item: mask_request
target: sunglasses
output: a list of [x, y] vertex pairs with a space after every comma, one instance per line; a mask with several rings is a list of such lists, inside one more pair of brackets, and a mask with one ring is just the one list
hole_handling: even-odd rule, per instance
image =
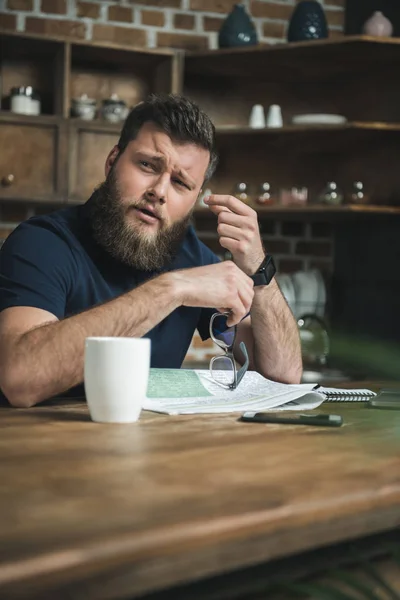
[[249, 363], [247, 349], [243, 341], [238, 345], [246, 359], [238, 371], [233, 353], [233, 349], [237, 332], [237, 326], [227, 326], [227, 320], [230, 316], [229, 313], [214, 313], [211, 318], [210, 323], [210, 336], [214, 343], [224, 350], [224, 355], [214, 356], [210, 362], [210, 372], [211, 376], [216, 383], [227, 389], [233, 390], [236, 389], [248, 369]]

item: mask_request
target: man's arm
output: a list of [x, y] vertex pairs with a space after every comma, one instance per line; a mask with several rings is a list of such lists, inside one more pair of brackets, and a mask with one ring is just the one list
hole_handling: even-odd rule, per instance
[[298, 328], [290, 309], [276, 282], [272, 280], [268, 286], [254, 287], [255, 293], [249, 317], [245, 319], [239, 324], [236, 345], [244, 341], [249, 352], [250, 368], [254, 369], [267, 378], [285, 383], [300, 383], [302, 372], [302, 364]]
[[59, 321], [47, 311], [26, 307], [16, 307], [5, 309], [0, 315], [0, 387], [12, 406], [27, 407], [60, 393], [82, 382], [83, 378], [84, 338], [94, 336], [119, 336], [142, 337], [180, 305], [206, 307], [219, 307], [232, 311], [231, 324], [238, 323], [250, 308], [253, 297], [253, 281], [231, 262], [222, 263], [164, 274], [117, 298], [76, 315]]
[[[238, 327], [237, 344], [244, 340], [249, 353], [250, 365], [265, 377], [286, 383], [297, 383], [301, 380], [302, 369], [301, 346], [296, 322], [275, 280], [267, 286], [254, 287], [254, 298], [250, 313], [251, 317], [244, 320]], [[249, 276], [255, 273], [266, 256], [260, 236], [256, 211], [233, 196], [211, 195], [206, 201], [210, 208], [218, 217], [218, 232], [221, 246], [230, 251], [237, 266]]]

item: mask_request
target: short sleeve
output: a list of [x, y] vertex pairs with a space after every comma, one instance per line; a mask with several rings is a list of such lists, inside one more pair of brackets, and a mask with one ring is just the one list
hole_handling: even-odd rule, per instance
[[66, 302], [76, 269], [71, 250], [66, 241], [60, 236], [56, 230], [37, 224], [32, 224], [28, 222], [22, 223], [7, 239], [0, 250], [0, 312], [9, 307], [26, 306], [33, 307], [45, 310], [53, 314], [60, 319], [65, 316]]

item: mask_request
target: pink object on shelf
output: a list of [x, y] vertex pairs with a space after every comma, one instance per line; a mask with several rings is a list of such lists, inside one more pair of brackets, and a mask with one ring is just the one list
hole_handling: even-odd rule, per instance
[[383, 37], [390, 37], [393, 32], [393, 28], [392, 24], [388, 18], [380, 11], [375, 11], [371, 17], [365, 22], [363, 28], [363, 32], [367, 34], [372, 36]]

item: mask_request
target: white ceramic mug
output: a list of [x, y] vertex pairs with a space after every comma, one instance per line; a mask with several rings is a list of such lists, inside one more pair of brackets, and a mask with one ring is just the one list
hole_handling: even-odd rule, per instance
[[149, 338], [99, 337], [87, 337], [85, 343], [84, 378], [85, 393], [92, 421], [114, 423], [128, 423], [137, 421], [146, 395], [149, 375], [151, 343]]
[[267, 127], [272, 128], [279, 128], [283, 126], [282, 114], [280, 105], [274, 104], [269, 107], [269, 108], [267, 116]]
[[254, 128], [264, 128], [265, 126], [265, 120], [264, 109], [262, 105], [258, 104], [257, 104], [252, 107], [249, 120], [249, 127]]

